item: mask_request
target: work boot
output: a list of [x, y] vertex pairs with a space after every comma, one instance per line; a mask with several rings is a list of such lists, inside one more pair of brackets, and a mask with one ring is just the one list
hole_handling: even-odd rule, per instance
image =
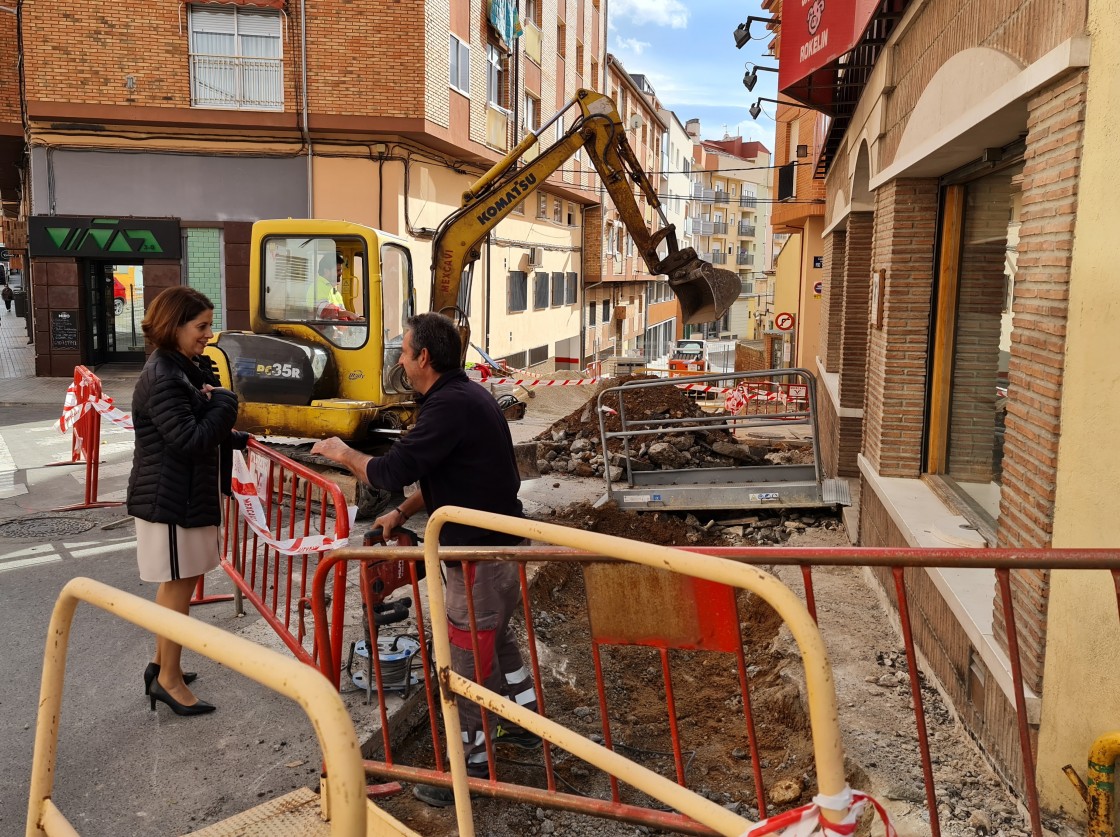
[[494, 739], [495, 745], [508, 744], [524, 750], [536, 750], [541, 748], [542, 740], [540, 736], [518, 727], [508, 728], [502, 725], [498, 725]]
[[454, 793], [452, 789], [443, 787], [423, 784], [418, 784], [413, 787], [413, 793], [416, 798], [430, 806], [443, 808], [453, 806], [455, 803]]

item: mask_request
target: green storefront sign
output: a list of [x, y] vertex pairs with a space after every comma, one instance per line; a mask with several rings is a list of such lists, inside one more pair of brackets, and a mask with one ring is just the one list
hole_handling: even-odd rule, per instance
[[179, 260], [181, 256], [181, 236], [179, 220], [162, 218], [108, 218], [77, 216], [32, 216], [29, 220], [29, 249], [31, 257], [54, 257], [61, 256], [110, 259], [137, 258]]

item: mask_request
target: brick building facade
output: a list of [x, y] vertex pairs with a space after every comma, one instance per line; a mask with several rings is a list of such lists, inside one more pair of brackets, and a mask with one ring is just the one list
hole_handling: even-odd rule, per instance
[[[605, 59], [605, 5], [593, 0], [540, 0], [517, 33], [497, 31], [482, 0], [396, 4], [334, 0], [233, 0], [164, 5], [126, 1], [111, 8], [28, 0], [19, 5], [19, 39], [13, 15], [0, 14], [0, 31], [9, 28], [24, 68], [22, 100], [15, 57], [0, 64], [0, 160], [19, 176], [0, 185], [6, 212], [48, 236], [61, 227], [93, 230], [75, 251], [74, 240], [31, 253], [38, 375], [68, 375], [75, 364], [143, 357], [136, 329], [145, 299], [163, 285], [190, 282], [216, 298], [226, 328], [248, 327], [248, 228], [253, 220], [272, 217], [313, 217], [357, 221], [417, 241], [416, 282], [421, 309], [428, 303], [428, 249], [433, 229], [460, 204], [461, 193], [529, 131], [572, 100], [578, 87], [602, 88]], [[468, 301], [476, 343], [521, 365], [577, 362], [580, 330], [584, 208], [597, 204], [595, 174], [578, 159], [555, 176], [523, 208], [500, 224], [477, 265]], [[99, 248], [102, 222], [124, 218], [175, 221], [181, 243], [173, 259], [153, 259], [151, 251]], [[112, 268], [128, 267], [138, 276], [136, 309], [109, 318]], [[50, 340], [51, 317], [63, 311], [76, 314], [83, 325], [78, 347]], [[535, 306], [532, 291], [544, 273], [548, 302]]]
[[[1079, 234], [1078, 212], [1087, 134], [1110, 131], [1107, 121], [1093, 122], [1087, 107], [1094, 78], [1103, 86], [1116, 65], [1096, 54], [1108, 41], [1089, 24], [1094, 9], [1106, 19], [1107, 4], [912, 2], [898, 0], [875, 9], [847, 59], [862, 66], [830, 95], [811, 102], [832, 117], [811, 150], [811, 167], [827, 188], [821, 233], [824, 256], [823, 310], [817, 365], [827, 468], [861, 481], [858, 525], [852, 535], [864, 546], [957, 546], [1042, 548], [1079, 545], [1084, 539], [1056, 536], [1055, 521], [1062, 518], [1059, 484], [1079, 485], [1077, 473], [1062, 469], [1060, 451], [1075, 443], [1062, 433], [1070, 402], [1066, 380], [1087, 371], [1069, 358], [1070, 334], [1081, 313], [1069, 306], [1077, 248], [1095, 248], [1090, 232]], [[1012, 785], [1024, 787], [1002, 605], [991, 571], [956, 573], [931, 569], [910, 575], [916, 637], [927, 660], [962, 719]], [[1078, 616], [1049, 608], [1051, 579], [1042, 571], [1011, 573], [1029, 719], [1044, 743], [1039, 761], [1053, 764], [1057, 751], [1089, 747], [1093, 735], [1081, 724], [1075, 737], [1046, 732], [1046, 719], [1061, 718], [1055, 669], [1076, 665], [1054, 650]], [[1071, 805], [1067, 787], [1039, 774], [1044, 804], [1053, 809]], [[779, 82], [783, 92], [807, 102], [805, 81], [816, 69], [802, 67]], [[889, 599], [894, 595], [890, 572], [879, 575]], [[1096, 294], [1095, 278], [1082, 273], [1081, 287]], [[764, 4], [773, 15], [783, 17], [781, 1]], [[782, 56], [780, 32], [772, 49]], [[1115, 118], [1103, 107], [1098, 119]]]

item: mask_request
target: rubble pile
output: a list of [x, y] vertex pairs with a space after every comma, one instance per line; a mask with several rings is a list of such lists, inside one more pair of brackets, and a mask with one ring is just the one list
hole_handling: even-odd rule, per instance
[[[632, 437], [630, 441], [631, 468], [643, 471], [695, 468], [729, 467], [739, 465], [782, 464], [811, 461], [811, 448], [807, 459], [804, 447], [783, 442], [775, 444], [742, 443], [726, 430], [710, 430], [685, 422], [679, 431]], [[602, 450], [597, 397], [592, 397], [535, 438], [538, 443], [538, 467], [541, 474], [565, 473], [583, 477], [609, 476], [613, 482], [624, 478], [623, 440], [611, 439], [606, 451]], [[627, 418], [632, 420], [701, 418], [709, 415], [681, 390], [673, 386], [626, 391], [624, 398]], [[612, 393], [603, 401], [607, 431], [622, 430], [617, 393]], [[643, 379], [631, 376], [621, 382]]]
[[[593, 397], [537, 436], [539, 456], [538, 466], [542, 474], [553, 472], [587, 477], [602, 476], [609, 471], [611, 480], [622, 479], [623, 440], [611, 439], [607, 451], [602, 451], [597, 398]], [[684, 422], [680, 431], [633, 438], [630, 444], [633, 469], [644, 470], [729, 466], [737, 463], [758, 464], [769, 449], [751, 449], [739, 443], [725, 430], [706, 430]], [[628, 419], [665, 419], [700, 418], [708, 415], [681, 390], [672, 386], [628, 391], [623, 398]], [[613, 393], [604, 399], [606, 429], [613, 432], [621, 429], [618, 394]], [[637, 376], [621, 379], [620, 383], [643, 379]]]
[[839, 530], [842, 525], [837, 514], [830, 510], [801, 511], [788, 509], [777, 509], [751, 514], [723, 515], [716, 517], [702, 513], [700, 517], [692, 513], [656, 512], [640, 512], [624, 510], [611, 501], [597, 508], [587, 503], [577, 503], [555, 511], [551, 522], [595, 532], [670, 546], [736, 546], [781, 545], [796, 533], [812, 529]]

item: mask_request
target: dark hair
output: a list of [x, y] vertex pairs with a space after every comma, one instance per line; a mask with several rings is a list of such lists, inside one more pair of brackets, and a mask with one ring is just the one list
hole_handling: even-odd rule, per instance
[[336, 253], [332, 262], [331, 254], [326, 254], [321, 257], [318, 264], [318, 273], [322, 276], [331, 276], [337, 265], [344, 265], [344, 258], [341, 253]]
[[148, 307], [141, 325], [146, 338], [161, 350], [177, 350], [177, 329], [196, 318], [205, 311], [214, 309], [214, 305], [207, 297], [196, 289], [184, 286], [175, 286], [167, 289], [158, 294]]
[[449, 319], [438, 313], [430, 312], [409, 317], [406, 324], [406, 330], [412, 334], [410, 342], [415, 357], [424, 349], [428, 349], [432, 369], [441, 374], [459, 367], [462, 345], [458, 329]]

